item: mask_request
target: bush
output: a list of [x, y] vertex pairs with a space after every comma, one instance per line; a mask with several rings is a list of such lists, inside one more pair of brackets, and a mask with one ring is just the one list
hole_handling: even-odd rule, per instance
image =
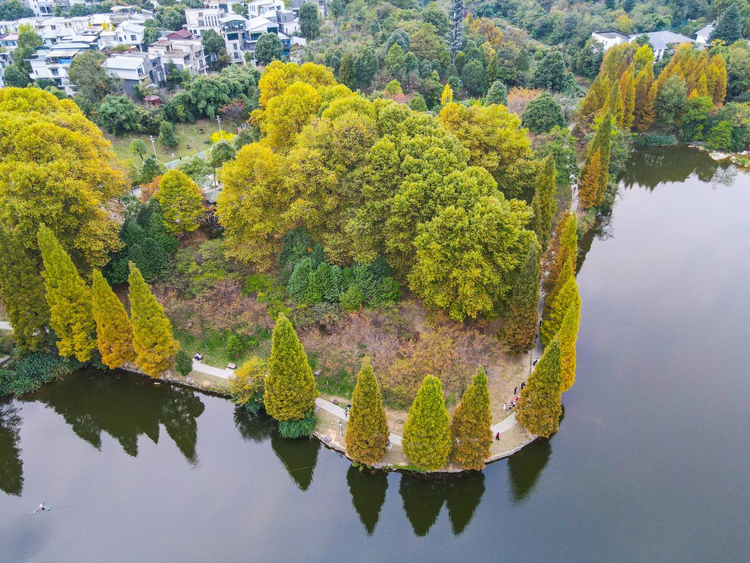
[[316, 419], [314, 413], [310, 412], [302, 419], [289, 421], [279, 421], [279, 433], [284, 438], [290, 438], [294, 439], [307, 437], [309, 438], [313, 433], [316, 423]]
[[266, 363], [254, 355], [251, 359], [244, 363], [240, 368], [235, 371], [235, 375], [230, 380], [230, 390], [232, 402], [237, 405], [254, 414], [260, 411], [263, 407], [263, 397], [265, 384], [266, 370]]
[[244, 347], [244, 344], [241, 338], [237, 334], [233, 333], [228, 336], [227, 341], [226, 349], [228, 354], [231, 359], [237, 359], [241, 354]]
[[639, 135], [634, 138], [634, 146], [637, 148], [644, 148], [653, 147], [670, 146], [674, 145], [678, 142], [673, 136], [667, 135], [660, 135], [657, 134], [653, 135]]
[[365, 295], [359, 287], [351, 286], [343, 293], [340, 296], [339, 302], [342, 309], [347, 312], [353, 312], [360, 309], [365, 299]]
[[174, 359], [175, 363], [175, 369], [181, 376], [185, 377], [190, 374], [193, 368], [193, 363], [192, 359], [189, 354], [182, 349], [180, 349], [176, 354]]
[[35, 353], [15, 361], [10, 368], [0, 370], [0, 396], [11, 395], [20, 395], [36, 391], [44, 384], [69, 374], [80, 368], [84, 365], [73, 358], [61, 358], [53, 354]]

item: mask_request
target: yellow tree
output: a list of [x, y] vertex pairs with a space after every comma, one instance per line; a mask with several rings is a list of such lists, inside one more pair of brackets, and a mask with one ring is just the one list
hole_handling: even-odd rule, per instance
[[161, 206], [164, 226], [167, 231], [173, 234], [177, 234], [195, 231], [199, 226], [201, 218], [205, 212], [201, 190], [193, 180], [179, 170], [169, 170], [159, 181], [158, 188], [154, 196]]
[[552, 300], [551, 310], [548, 318], [544, 319], [541, 333], [545, 346], [557, 337], [568, 309], [572, 307], [580, 308], [581, 303], [577, 283], [574, 276], [571, 276]]
[[234, 160], [225, 164], [220, 173], [223, 189], [217, 201], [217, 214], [225, 231], [224, 240], [226, 253], [241, 262], [252, 263], [263, 272], [272, 266], [281, 246], [280, 237], [290, 226], [284, 214], [294, 198], [294, 193], [284, 176], [284, 159], [263, 144], [254, 143], [242, 147]]
[[111, 202], [125, 191], [125, 174], [101, 131], [89, 121], [72, 100], [61, 100], [38, 88], [2, 88], [0, 92], [0, 209], [0, 221], [9, 228], [29, 252], [37, 253], [36, 236], [40, 223], [46, 223], [75, 264], [84, 271], [107, 263], [110, 252], [119, 250], [118, 225], [111, 210]]
[[308, 124], [314, 115], [318, 113], [322, 100], [317, 90], [312, 86], [308, 84], [297, 82], [286, 88], [281, 94], [270, 99], [265, 109], [253, 111], [251, 117], [253, 122], [260, 127], [263, 137], [263, 142], [275, 151], [286, 152], [292, 147], [297, 136], [304, 126]]
[[443, 107], [453, 102], [453, 93], [451, 88], [449, 84], [446, 84], [443, 90], [441, 97], [440, 102]]
[[386, 453], [389, 431], [380, 388], [374, 373], [369, 357], [364, 357], [362, 365], [352, 397], [352, 406], [346, 433], [346, 445], [347, 453], [356, 462], [372, 465], [380, 461]]
[[485, 461], [489, 456], [492, 442], [490, 400], [487, 377], [483, 368], [479, 366], [471, 383], [464, 393], [461, 400], [454, 413], [451, 425], [451, 434], [453, 441], [453, 459], [466, 470], [482, 470], [485, 466]]
[[89, 361], [96, 346], [96, 326], [92, 309], [92, 299], [90, 291], [76, 269], [71, 258], [62, 247], [51, 230], [42, 224], [37, 234], [38, 243], [44, 265], [43, 274], [46, 290], [46, 298], [50, 311], [50, 324], [58, 338], [57, 345], [60, 355], [66, 357], [74, 356], [81, 362]]
[[530, 376], [527, 384], [521, 393], [521, 397], [518, 404], [517, 419], [528, 431], [542, 437], [548, 438], [559, 429], [559, 423], [562, 413], [561, 399], [562, 387], [562, 374], [561, 355], [559, 342], [556, 340], [546, 348], [534, 371]]
[[600, 184], [600, 180], [602, 172], [601, 151], [597, 148], [592, 155], [587, 159], [581, 172], [581, 177], [578, 190], [579, 200], [584, 209], [588, 209], [596, 205], [598, 198]]
[[570, 389], [573, 385], [575, 381], [576, 367], [576, 345], [580, 320], [580, 312], [581, 304], [579, 299], [570, 306], [564, 316], [559, 332], [559, 337], [561, 353], [562, 377], [562, 391], [564, 392]]
[[640, 132], [645, 132], [653, 122], [654, 118], [654, 103], [656, 95], [656, 90], [654, 78], [653, 65], [651, 64], [646, 66], [638, 73], [635, 84], [634, 120], [633, 125]]
[[92, 290], [93, 313], [97, 329], [97, 343], [102, 359], [102, 363], [111, 369], [122, 367], [126, 363], [132, 363], [135, 359], [135, 351], [133, 347], [133, 327], [123, 304], [113, 291], [98, 269], [93, 272]]
[[621, 77], [619, 82], [620, 92], [623, 103], [623, 113], [622, 128], [629, 131], [633, 127], [635, 104], [635, 85], [633, 73], [633, 66], [631, 65]]
[[178, 342], [174, 339], [171, 324], [164, 313], [163, 309], [151, 292], [138, 268], [130, 261], [129, 292], [134, 339], [133, 344], [136, 355], [135, 363], [138, 368], [153, 378], [158, 378], [172, 366], [174, 356], [179, 348]]

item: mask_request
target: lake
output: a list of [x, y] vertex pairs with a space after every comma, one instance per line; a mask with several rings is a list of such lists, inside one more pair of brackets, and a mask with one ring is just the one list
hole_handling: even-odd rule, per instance
[[[734, 167], [718, 166], [706, 154], [685, 148], [640, 150], [631, 159], [612, 215], [584, 239], [579, 281], [583, 301], [576, 386], [563, 396], [565, 415], [558, 434], [480, 472], [440, 479], [359, 471], [340, 455], [314, 441], [281, 440], [271, 420], [239, 414], [227, 400], [122, 373], [83, 372], [48, 386], [32, 396], [0, 403], [0, 542], [3, 562], [280, 561], [452, 561], [730, 562], [748, 560], [750, 508], [750, 381], [748, 357], [750, 294], [745, 285], [750, 278], [750, 175]], [[43, 498], [52, 509], [49, 513], [29, 515]]]

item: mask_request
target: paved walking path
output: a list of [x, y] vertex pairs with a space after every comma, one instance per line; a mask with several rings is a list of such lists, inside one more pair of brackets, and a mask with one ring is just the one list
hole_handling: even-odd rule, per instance
[[[193, 370], [202, 373], [224, 379], [228, 379], [235, 374], [233, 370], [216, 368], [211, 366], [206, 365], [196, 360], [193, 360]], [[347, 419], [343, 408], [319, 397], [314, 401], [317, 407], [337, 417], [343, 421]], [[509, 430], [517, 424], [514, 412], [513, 414], [491, 428], [493, 435], [499, 432], [502, 433]], [[391, 443], [400, 446], [402, 445], [402, 436], [392, 433], [389, 437]]]
[[0, 330], [11, 331], [13, 330], [11, 325], [9, 322], [1, 321], [0, 322]]

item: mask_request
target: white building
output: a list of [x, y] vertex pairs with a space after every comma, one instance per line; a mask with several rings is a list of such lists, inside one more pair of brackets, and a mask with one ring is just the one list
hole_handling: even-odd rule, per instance
[[196, 37], [202, 37], [203, 32], [208, 29], [213, 29], [220, 33], [221, 26], [220, 19], [224, 14], [217, 8], [202, 8], [200, 9], [185, 9], [186, 23], [186, 29], [192, 33]]
[[127, 21], [118, 26], [115, 31], [115, 35], [116, 43], [136, 47], [140, 50], [142, 49], [145, 39], [145, 27], [139, 23]]
[[0, 52], [0, 88], [3, 88], [5, 86], [3, 78], [5, 69], [12, 64], [12, 60], [11, 56], [9, 52]]
[[162, 38], [149, 47], [149, 53], [158, 54], [161, 58], [161, 64], [166, 72], [170, 63], [174, 65], [176, 69], [181, 70], [185, 69], [194, 74], [206, 74], [207, 70], [207, 63], [203, 47], [200, 40], [171, 40]]
[[315, 4], [318, 9], [320, 16], [324, 18], [327, 17], [327, 0], [290, 0], [289, 7], [292, 10], [298, 15], [301, 8], [304, 3], [311, 3]]
[[592, 38], [602, 44], [603, 48], [605, 52], [612, 47], [629, 42], [629, 36], [616, 31], [601, 31], [601, 32], [592, 32]]
[[68, 77], [68, 71], [74, 57], [79, 53], [88, 50], [89, 46], [85, 44], [69, 42], [71, 43], [62, 43], [50, 49], [41, 49], [35, 52], [34, 57], [28, 60], [32, 70], [30, 76], [32, 80], [46, 79], [51, 80], [55, 83], [57, 87], [64, 90], [68, 96], [75, 94], [75, 87], [70, 81]]
[[695, 43], [694, 39], [669, 31], [661, 31], [629, 35], [630, 36], [614, 31], [592, 32], [591, 37], [601, 43], [605, 52], [613, 47], [624, 43], [635, 42], [638, 37], [647, 36], [649, 41], [653, 48], [654, 55], [656, 60], [660, 59], [670, 50], [679, 45], [687, 43]]
[[212, 9], [217, 9], [224, 14], [233, 14], [237, 13], [234, 8], [235, 5], [239, 9], [243, 6], [244, 2], [241, 0], [208, 0], [203, 4]]
[[703, 45], [708, 45], [710, 36], [714, 29], [715, 25], [713, 23], [707, 25], [701, 29], [696, 32], [696, 43]]
[[285, 3], [281, 0], [254, 0], [247, 4], [248, 14], [248, 18], [263, 17], [271, 21], [277, 21], [276, 16], [278, 11], [285, 10]]
[[161, 55], [154, 53], [138, 52], [114, 55], [105, 60], [102, 66], [108, 74], [115, 76], [122, 80], [124, 90], [128, 94], [132, 94], [136, 86], [146, 86], [150, 84], [163, 85], [167, 79], [161, 61]]

